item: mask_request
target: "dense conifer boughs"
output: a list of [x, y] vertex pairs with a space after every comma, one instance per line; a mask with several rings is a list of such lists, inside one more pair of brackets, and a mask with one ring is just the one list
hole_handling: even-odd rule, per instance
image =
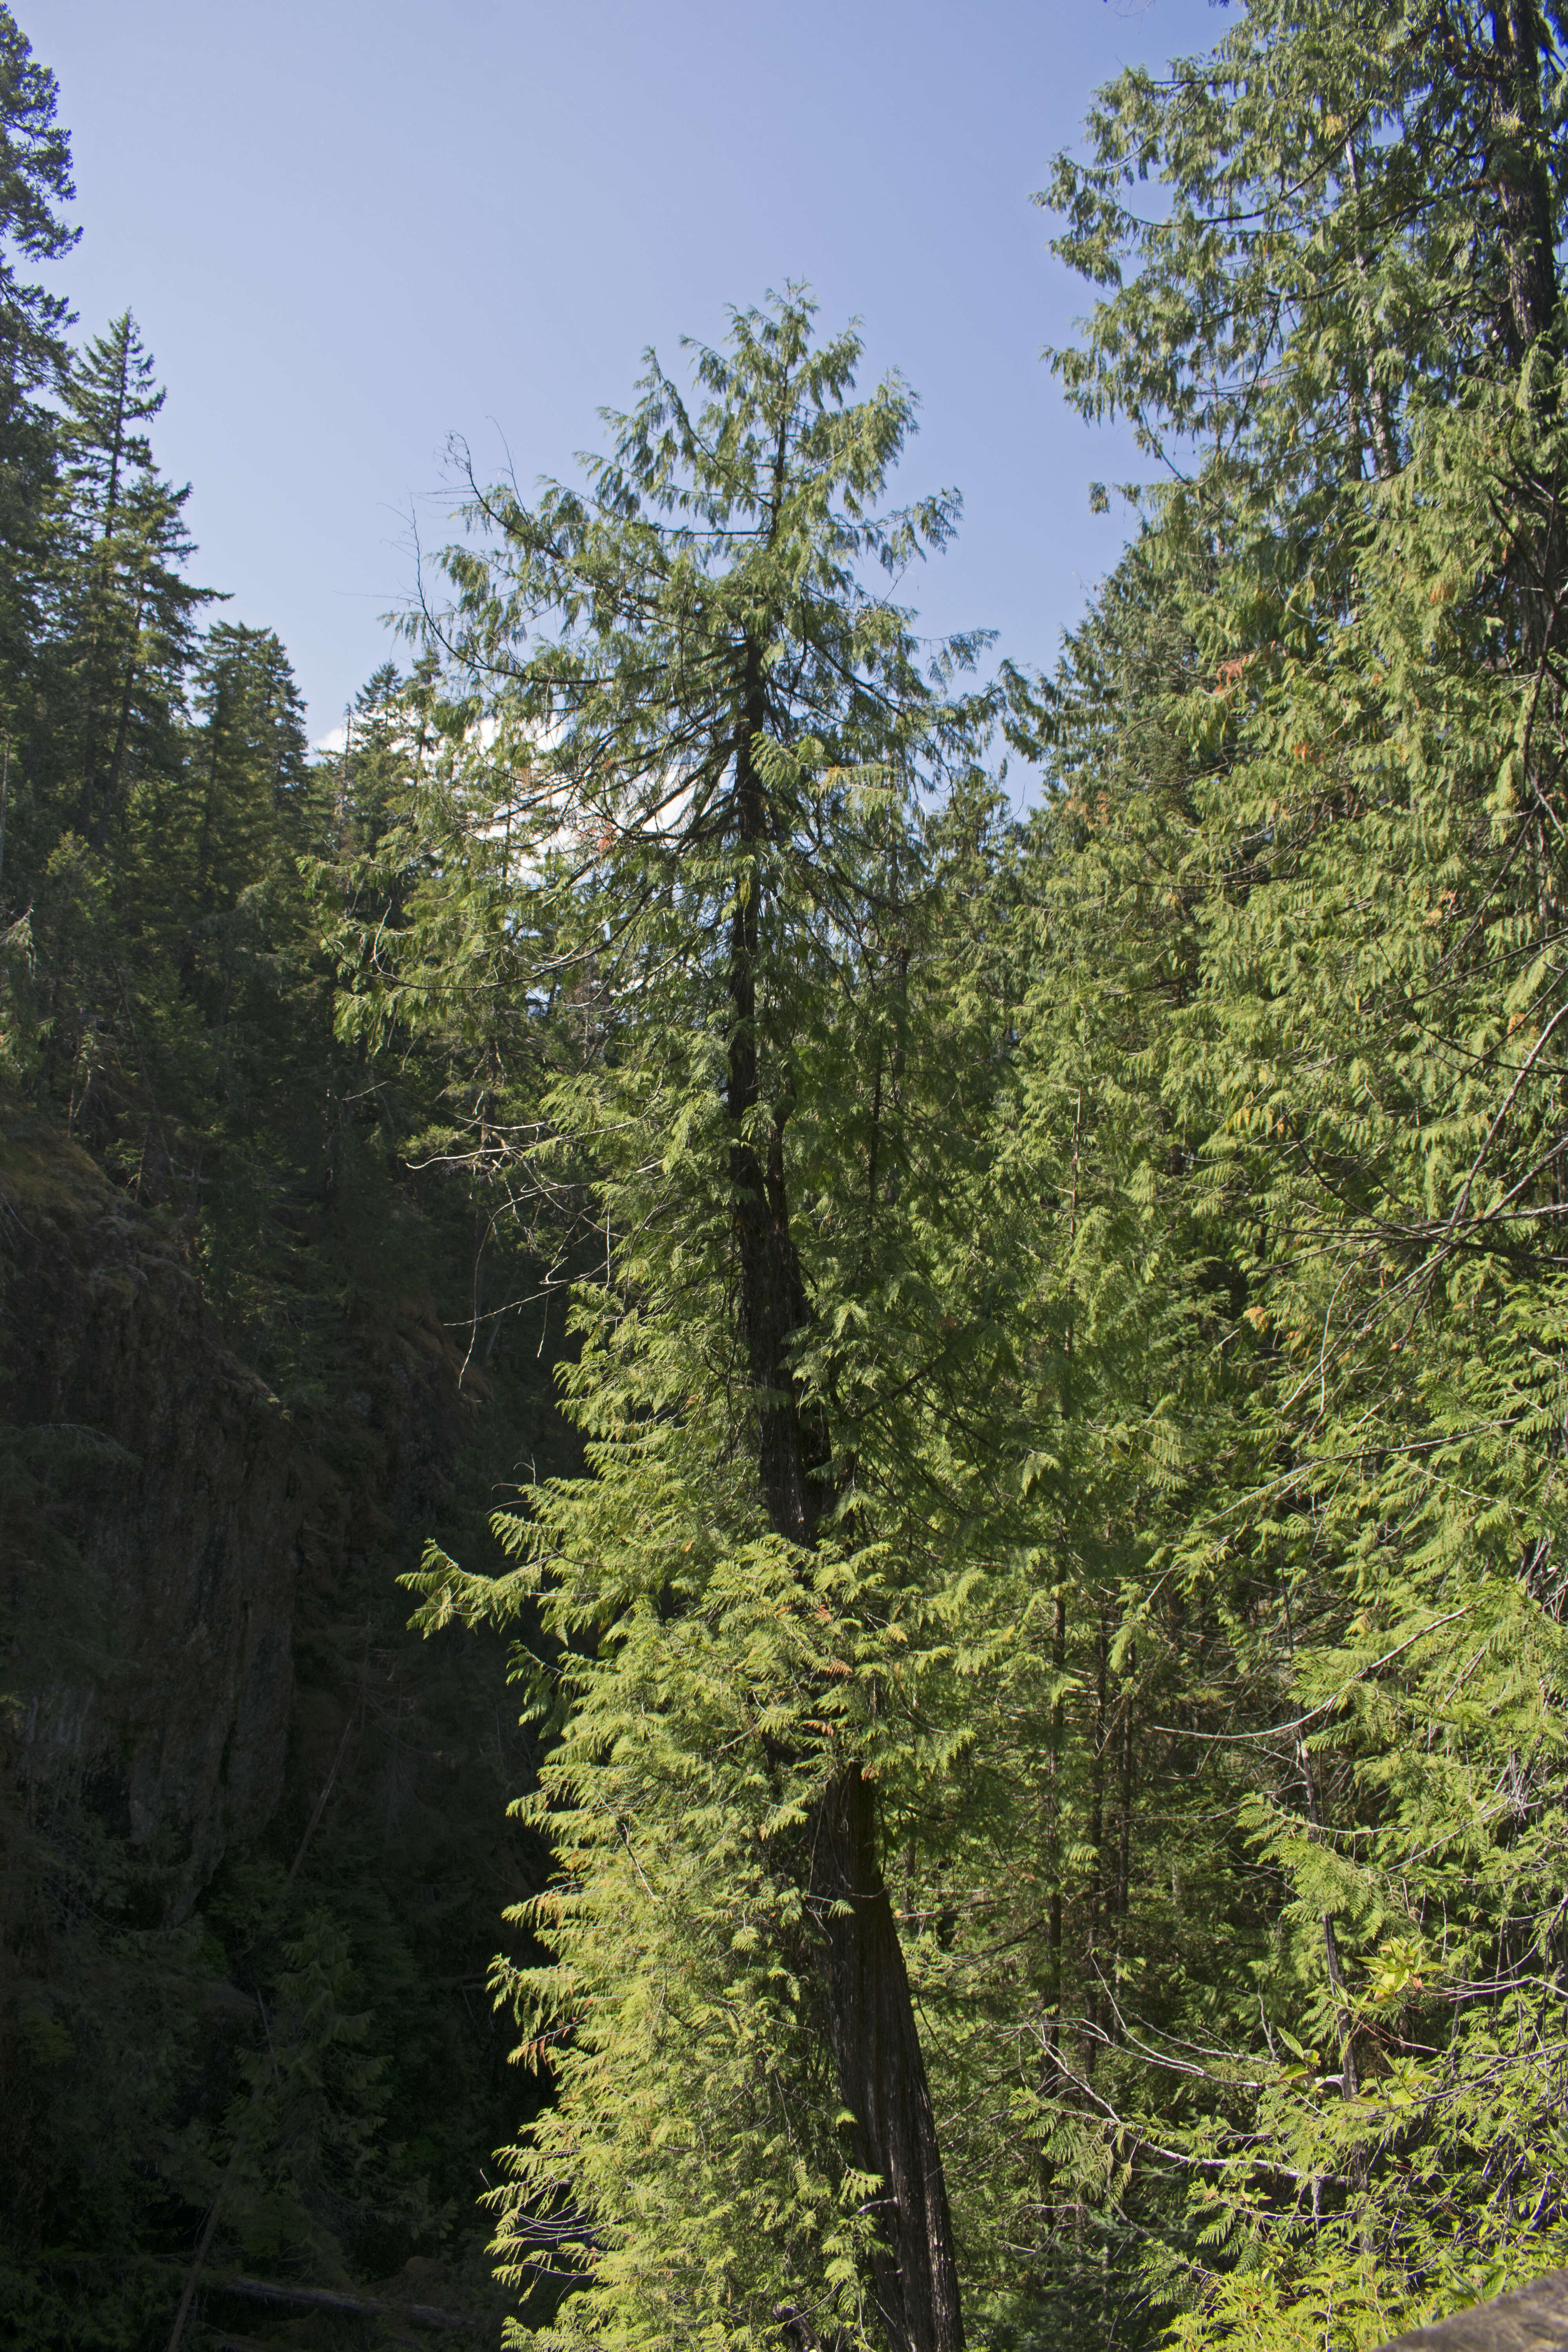
[[[1194, 1370], [1212, 1368], [1176, 1415], [1205, 1448], [1147, 1523], [1146, 1559], [1121, 1634], [1147, 1660], [1158, 1594], [1176, 1687], [1160, 1708], [1171, 1769], [1201, 1770], [1229, 1845], [1236, 1957], [1181, 1999], [1185, 2028], [1168, 2042], [1175, 1973], [1146, 1970], [1111, 2039], [1152, 2062], [1100, 2095], [1132, 2163], [1107, 2210], [1149, 2227], [1163, 2167], [1179, 2202], [1145, 2241], [1141, 2268], [1183, 2341], [1377, 2342], [1403, 2315], [1559, 2258], [1563, 1835], [1556, 1754], [1562, 1429], [1559, 1003], [1561, 447], [1557, 307], [1559, 26], [1531, 10], [1390, 12], [1345, 23], [1298, 6], [1248, 9], [1209, 60], [1103, 93], [1089, 167], [1061, 166], [1053, 193], [1070, 213], [1060, 248], [1110, 289], [1065, 372], [1086, 404], [1123, 407], [1186, 475], [1152, 501], [1142, 541], [1040, 716], [1062, 792], [1038, 820], [1052, 910], [1139, 908], [1099, 984], [1127, 982], [1151, 1009], [1140, 1076], [1151, 1144], [1133, 1180], [1165, 1234], [1198, 1241]], [[1140, 166], [1166, 179], [1170, 216], [1140, 230], [1116, 190]], [[1103, 632], [1131, 650], [1109, 695]], [[1040, 1034], [1059, 1055], [1059, 997]]]
[[[39, 391], [54, 386], [66, 364], [65, 331], [70, 318], [64, 299], [20, 276], [18, 267], [61, 259], [79, 235], [60, 211], [72, 196], [68, 140], [57, 120], [58, 91], [53, 75], [37, 62], [9, 9], [0, 9], [0, 657], [10, 674], [22, 663], [39, 618], [47, 547], [45, 516], [54, 475], [53, 436]], [[12, 686], [0, 721], [13, 726], [18, 715]]]
[[[1129, 413], [1178, 470], [1048, 686], [1009, 685], [1008, 725], [1048, 788], [1010, 841], [971, 780], [889, 833], [891, 802], [833, 804], [850, 830], [801, 840], [810, 770], [777, 709], [752, 709], [749, 599], [716, 646], [707, 505], [672, 470], [734, 466], [746, 443], [745, 320], [735, 357], [700, 359], [710, 418], [696, 429], [662, 375], [585, 499], [482, 502], [500, 554], [458, 563], [446, 644], [447, 802], [487, 841], [535, 815], [521, 887], [489, 870], [520, 972], [543, 1003], [574, 991], [530, 1164], [537, 1202], [561, 1171], [604, 1219], [603, 1276], [580, 1287], [584, 1342], [570, 1384], [594, 1482], [538, 1490], [507, 1538], [531, 1564], [489, 1592], [432, 1561], [437, 1615], [534, 1601], [565, 1654], [543, 1653], [563, 1891], [532, 1912], [557, 1966], [506, 1977], [558, 2104], [536, 2125], [503, 2206], [502, 2252], [523, 2283], [581, 2273], [555, 2325], [635, 2339], [898, 2325], [876, 2237], [826, 2234], [809, 2133], [837, 2044], [812, 1985], [816, 1888], [762, 1860], [818, 1832], [837, 1742], [874, 1754], [885, 1871], [896, 1871], [971, 2326], [1034, 2341], [1373, 2343], [1415, 2309], [1552, 2259], [1561, 2225], [1555, 25], [1528, 9], [1336, 15], [1254, 6], [1212, 60], [1102, 94], [1088, 163], [1063, 163], [1059, 251], [1109, 291], [1060, 365], [1090, 413]], [[821, 1650], [798, 1646], [791, 1544], [811, 1559]], [[1158, 174], [1172, 200], [1141, 227], [1127, 181]], [[754, 1202], [788, 1246], [764, 1276]]]
[[[962, 1573], [919, 1527], [891, 1456], [970, 1348], [938, 1334], [935, 1254], [954, 1247], [930, 1192], [952, 1137], [921, 1172], [915, 1107], [951, 1045], [921, 1001], [935, 900], [921, 792], [971, 763], [987, 707], [951, 698], [952, 646], [927, 675], [904, 614], [860, 578], [867, 559], [894, 572], [951, 528], [948, 501], [884, 519], [877, 502], [911, 419], [897, 382], [852, 404], [853, 336], [814, 346], [809, 305], [792, 293], [767, 312], [737, 314], [729, 347], [695, 354], [699, 410], [655, 364], [586, 496], [552, 489], [532, 512], [506, 491], [479, 500], [496, 549], [449, 559], [461, 601], [433, 638], [446, 659], [452, 759], [509, 778], [478, 821], [520, 861], [507, 920], [541, 943], [531, 986], [581, 996], [584, 1045], [550, 1094], [536, 1158], [567, 1150], [594, 1173], [605, 1273], [581, 1288], [586, 1341], [573, 1386], [596, 1484], [552, 1488], [511, 1538], [542, 1559], [543, 1622], [562, 1635], [592, 1628], [600, 1664], [584, 1669], [545, 1786], [568, 1802], [584, 1895], [552, 1915], [602, 2016], [561, 2062], [562, 2095], [522, 2158], [518, 2179], [586, 2212], [593, 2293], [564, 2318], [658, 2342], [685, 2302], [702, 2331], [860, 2326], [858, 2297], [893, 2344], [938, 2347], [962, 2341], [954, 2258], [934, 2119], [865, 1776], [891, 1770], [901, 1742], [882, 1694], [889, 1665], [916, 1677], [931, 1642], [919, 1628]], [[652, 1853], [667, 1814], [671, 1871], [711, 1873], [709, 1923], [666, 1950], [721, 2036], [728, 2011], [748, 2018], [746, 2066], [683, 2156], [711, 2242], [694, 2235], [668, 2281], [668, 2226], [637, 2212], [648, 2101], [685, 2115], [661, 2076], [720, 2065], [702, 2032], [678, 2058], [645, 2013], [649, 1955], [602, 1949], [605, 1906], [662, 1900], [616, 1824], [635, 1818]], [[672, 1689], [668, 1759], [624, 1792], [612, 1722], [639, 1672], [689, 1674], [706, 1647], [701, 1716], [685, 1722]], [[923, 1332], [887, 1308], [900, 1289], [928, 1303]], [[507, 1605], [468, 1583], [442, 1589], [467, 1606]], [[836, 2073], [841, 2119], [822, 2098], [823, 2053]], [[531, 2220], [523, 2210], [510, 2239], [524, 2267]], [[794, 1653], [812, 1620], [841, 1630]], [[703, 1762], [726, 1708], [733, 1733]], [[691, 1770], [710, 1785], [694, 1817]]]
[[[130, 312], [73, 352], [64, 303], [26, 283], [30, 268], [68, 252], [68, 152], [49, 77], [0, 8], [0, 2332], [24, 2352], [197, 2352], [239, 2317], [215, 2284], [238, 2268], [277, 2284], [443, 2305], [500, 2323], [475, 2198], [489, 2153], [519, 2113], [481, 1989], [500, 1910], [539, 1880], [502, 1807], [526, 1769], [497, 1642], [423, 1650], [395, 1580], [435, 1528], [466, 1550], [490, 1549], [482, 1513], [520, 1455], [570, 1460], [541, 1371], [560, 1331], [515, 1307], [534, 1282], [510, 1228], [488, 1250], [502, 1315], [487, 1326], [482, 1378], [462, 1361], [474, 1330], [475, 1192], [464, 1177], [411, 1166], [447, 1083], [441, 1058], [345, 1053], [334, 1038], [335, 936], [347, 907], [395, 919], [372, 855], [412, 802], [419, 730], [395, 671], [371, 681], [342, 757], [312, 756], [289, 655], [272, 630], [207, 618], [183, 513], [152, 446], [163, 395]], [[174, 1753], [184, 1703], [208, 1762], [150, 1795], [138, 1721]], [[224, 1664], [236, 1626], [258, 1626], [237, 1701]]]
[[[216, 619], [151, 436], [163, 399], [130, 310], [74, 352], [63, 304], [24, 280], [70, 247], [68, 154], [50, 78], [0, 6], [0, 1307], [17, 1361], [0, 1370], [0, 2304], [26, 2352], [225, 2343], [224, 2275], [332, 2294], [424, 2263], [495, 2336], [566, 2352], [1364, 2352], [1418, 2318], [1568, 2259], [1568, 1661], [1567, 433], [1561, 287], [1568, 24], [1550, 0], [1247, 0], [1209, 54], [1103, 89], [1046, 197], [1093, 308], [1057, 371], [1085, 415], [1128, 417], [1164, 478], [1133, 492], [1134, 537], [1049, 674], [976, 683], [984, 637], [923, 644], [902, 585], [957, 526], [956, 498], [887, 505], [916, 408], [900, 378], [857, 394], [858, 334], [821, 339], [798, 288], [645, 377], [577, 484], [462, 486], [463, 526], [405, 674], [381, 668], [313, 755], [286, 649], [271, 630]], [[22, 1395], [65, 1325], [181, 1297], [192, 1346], [265, 1430], [293, 1496], [290, 1758], [265, 1820], [200, 1864], [71, 1739], [138, 1679], [93, 1543], [137, 1467], [111, 1399], [91, 1427]], [[488, 1984], [524, 2065], [508, 2076], [478, 1973], [504, 1932]], [[1007, 801], [1001, 741], [1034, 769], [1023, 813]]]

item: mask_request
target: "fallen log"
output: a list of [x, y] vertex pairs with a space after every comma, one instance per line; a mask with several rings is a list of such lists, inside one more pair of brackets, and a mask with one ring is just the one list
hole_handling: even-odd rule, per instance
[[450, 2331], [470, 2330], [480, 2325], [476, 2319], [421, 2305], [373, 2300], [335, 2291], [235, 2276], [207, 2279], [203, 2292], [229, 2294], [263, 2303], [328, 2311], [349, 2316], [395, 2318], [420, 2327]]

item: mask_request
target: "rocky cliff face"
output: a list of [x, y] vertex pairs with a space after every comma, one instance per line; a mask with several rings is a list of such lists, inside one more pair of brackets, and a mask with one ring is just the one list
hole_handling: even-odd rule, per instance
[[226, 1854], [263, 1832], [284, 1790], [294, 1692], [294, 1636], [300, 1599], [330, 1592], [351, 1547], [394, 1536], [440, 1503], [465, 1432], [453, 1351], [432, 1316], [408, 1305], [395, 1325], [358, 1335], [356, 1387], [345, 1401], [354, 1462], [327, 1465], [263, 1382], [223, 1347], [175, 1223], [141, 1211], [112, 1187], [91, 1159], [43, 1122], [14, 1119], [0, 1136], [0, 1420], [8, 1425], [14, 1475], [0, 1490], [0, 1633], [12, 1766], [31, 1806], [78, 1798], [146, 1864], [166, 1925], [181, 1919]]
[[[467, 1270], [411, 1196], [391, 1202], [401, 1232], [363, 1247], [312, 1208], [310, 1375], [293, 1415], [223, 1342], [177, 1217], [143, 1208], [54, 1125], [0, 1106], [0, 2308], [29, 2311], [29, 2346], [165, 2344], [195, 2240], [223, 2184], [218, 2268], [373, 2281], [439, 2259], [456, 2308], [495, 2314], [475, 2200], [491, 2148], [515, 2132], [520, 2087], [482, 1988], [506, 1910], [536, 1888], [543, 1858], [504, 1813], [531, 1769], [500, 1634], [481, 1629], [420, 1641], [400, 1584], [429, 1532], [483, 1567], [489, 1509], [518, 1463], [562, 1469], [576, 1458], [552, 1410], [550, 1331], [539, 1325], [469, 1383], [422, 1276], [430, 1267], [459, 1303]], [[98, 2243], [60, 2265], [90, 2211]]]
[[[109, 1827], [156, 1861], [171, 1918], [182, 1916], [228, 1846], [260, 1831], [279, 1799], [286, 1759], [292, 1682], [290, 1641], [301, 1529], [321, 1477], [267, 1387], [222, 1349], [174, 1224], [141, 1213], [114, 1192], [89, 1157], [43, 1125], [16, 1125], [0, 1144], [0, 1405], [33, 1469], [26, 1506], [2, 1523], [10, 1655], [6, 1678], [16, 1770], [34, 1799], [71, 1783]], [[74, 1554], [80, 1591], [50, 1591], [51, 1566]]]

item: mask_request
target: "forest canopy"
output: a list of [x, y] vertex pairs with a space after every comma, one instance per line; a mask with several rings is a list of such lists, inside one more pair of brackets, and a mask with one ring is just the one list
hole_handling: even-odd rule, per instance
[[[1048, 358], [1085, 419], [1130, 421], [1154, 481], [1124, 493], [1129, 543], [1058, 656], [997, 666], [983, 631], [933, 645], [908, 592], [960, 524], [952, 497], [902, 487], [915, 400], [793, 285], [730, 315], [718, 343], [647, 357], [571, 483], [462, 484], [457, 534], [340, 754], [312, 757], [284, 648], [194, 584], [184, 495], [157, 469], [150, 434], [162, 402], [129, 310], [81, 348], [24, 268], [67, 249], [68, 154], [53, 87], [0, 10], [5, 503], [0, 509], [0, 1081], [27, 1135], [59, 1130], [176, 1237], [235, 1355], [331, 1454], [367, 1395], [348, 1339], [430, 1302], [468, 1449], [389, 1523], [368, 1606], [420, 1633], [398, 1654], [398, 1709], [447, 1657], [500, 1659], [450, 1719], [496, 1715], [489, 1977], [520, 2073], [447, 2095], [435, 2028], [402, 2071], [351, 2051], [423, 2002], [433, 1954], [394, 1932], [397, 1747], [365, 1748], [366, 1789], [391, 1789], [374, 1857], [348, 1845], [302, 1916], [292, 1823], [268, 1876], [267, 1835], [157, 1931], [203, 1921], [268, 2032], [188, 2063], [158, 2149], [130, 2127], [109, 2226], [162, 2271], [82, 2331], [89, 2304], [62, 2251], [85, 2160], [67, 2133], [29, 2158], [1, 2276], [35, 2346], [220, 2336], [225, 2276], [271, 2270], [324, 2288], [483, 2226], [508, 2315], [505, 2341], [549, 2351], [1370, 2347], [1568, 2258], [1568, 424], [1561, 247], [1568, 20], [1537, 0], [1247, 0], [1210, 52], [1100, 90], [1040, 197], [1089, 307], [1079, 339]], [[26, 1674], [62, 1673], [18, 1617], [7, 1685], [16, 1827], [32, 1890], [11, 1907], [15, 2013], [83, 1928], [59, 1887], [89, 1883], [100, 1973], [130, 1967], [128, 1913], [53, 1798], [46, 1832]], [[60, 1549], [33, 1438], [3, 1457], [12, 1541], [63, 1581], [86, 1571]], [[33, 2116], [48, 2040], [12, 2033]], [[486, 2170], [484, 2212], [458, 2214], [465, 2148]], [[296, 2076], [268, 2042], [270, 2005], [296, 2034]]]

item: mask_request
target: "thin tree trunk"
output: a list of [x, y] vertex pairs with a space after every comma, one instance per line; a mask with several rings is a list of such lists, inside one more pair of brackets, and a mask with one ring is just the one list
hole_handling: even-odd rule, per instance
[[1050, 1825], [1048, 1835], [1048, 1864], [1050, 1881], [1047, 1927], [1052, 2021], [1049, 2031], [1049, 2047], [1053, 2062], [1058, 2053], [1063, 1996], [1063, 1750], [1065, 1696], [1062, 1685], [1065, 1675], [1067, 1615], [1065, 1593], [1058, 1588], [1054, 1602], [1051, 1656], [1055, 1690], [1051, 1706], [1049, 1745]]
[[[854, 1759], [835, 1774], [807, 1819], [812, 1906], [826, 1949], [823, 1991], [841, 2101], [856, 2118], [856, 2161], [882, 2180], [872, 2284], [879, 2313], [894, 2352], [963, 2352], [963, 2330], [950, 2218], [929, 2089], [897, 1926], [877, 1858], [873, 1790]], [[729, 989], [731, 1019], [726, 1100], [731, 1129], [729, 1160], [739, 1324], [756, 1412], [759, 1478], [773, 1530], [806, 1548], [813, 1545], [821, 1506], [788, 1349], [810, 1315], [791, 1222], [783, 1152], [788, 1097], [763, 1106], [759, 1079], [756, 980], [762, 877], [755, 871], [739, 889], [731, 920]], [[734, 751], [737, 830], [742, 848], [760, 860], [769, 841], [767, 798], [751, 749], [766, 719], [761, 655], [752, 650]]]
[[1107, 1710], [1108, 1636], [1103, 1610], [1100, 1616], [1096, 1642], [1096, 1701], [1090, 1781], [1089, 1843], [1095, 1853], [1094, 1876], [1090, 1895], [1089, 1927], [1089, 1984], [1086, 2009], [1089, 2028], [1084, 2055], [1086, 2075], [1093, 2073], [1101, 2022], [1102, 1919], [1112, 1890], [1105, 1848], [1105, 1807], [1106, 1750], [1109, 1738]]
[[[101, 569], [104, 603], [107, 607], [113, 573], [111, 545], [118, 516], [120, 470], [124, 458], [129, 359], [129, 334], [121, 335], [113, 425], [102, 527], [97, 544]], [[79, 829], [85, 839], [93, 831], [93, 810], [98, 799], [99, 770], [98, 739], [99, 713], [95, 687], [89, 683], [83, 782]], [[89, 646], [88, 673], [89, 682], [95, 677], [99, 624], [95, 623]], [[139, 596], [136, 627], [140, 630], [141, 601]], [[93, 845], [101, 850], [102, 841], [95, 838]]]
[[827, 1947], [826, 1983], [831, 2034], [841, 2097], [857, 2119], [857, 2161], [883, 2180], [878, 2217], [883, 2227], [872, 2257], [874, 2292], [879, 2314], [892, 2345], [910, 2352], [959, 2352], [963, 2339], [949, 2210], [935, 2125], [903, 1956], [890, 1904], [877, 1861], [873, 1790], [853, 1763], [832, 1780], [811, 1817], [811, 1892]]
[[1379, 383], [1376, 367], [1376, 339], [1367, 290], [1368, 271], [1359, 215], [1361, 186], [1353, 140], [1347, 140], [1344, 150], [1348, 182], [1359, 212], [1354, 231], [1355, 257], [1358, 278], [1367, 411], [1376, 473], [1380, 479], [1389, 479], [1398, 471], [1395, 431], [1386, 387]]
[[205, 912], [209, 910], [209, 890], [212, 843], [217, 804], [220, 743], [224, 717], [223, 689], [220, 683], [216, 691], [215, 705], [209, 730], [209, 772], [197, 849], [196, 897]]
[[[1342, 2093], [1346, 2098], [1354, 2096], [1359, 2084], [1354, 2049], [1354, 2025], [1346, 1993], [1332, 1913], [1326, 1911], [1321, 1916], [1326, 1973], [1336, 2004], [1336, 2022], [1340, 2043]], [[1314, 1838], [1321, 1832], [1315, 1780], [1304, 1736], [1298, 1731], [1296, 1746], [1308, 1816]]]
[[[808, 1487], [795, 1382], [787, 1354], [789, 1340], [806, 1324], [808, 1308], [791, 1230], [784, 1167], [784, 1137], [788, 1101], [767, 1107], [765, 1136], [757, 1135], [760, 1103], [756, 1026], [756, 976], [762, 879], [755, 872], [739, 887], [731, 925], [728, 1108], [731, 1128], [730, 1172], [739, 1292], [739, 1319], [758, 1417], [759, 1473], [771, 1522], [775, 1530], [807, 1547], [814, 1539], [819, 1499]], [[765, 793], [750, 749], [764, 720], [760, 656], [749, 659], [742, 740], [736, 746], [738, 832], [742, 847], [759, 858], [767, 842]]]
[[[100, 855], [106, 846], [110, 826], [120, 798], [132, 703], [138, 668], [134, 648], [125, 669], [113, 751], [111, 756], [109, 775], [91, 836], [92, 848]], [[139, 598], [134, 627], [134, 640], [139, 643], [142, 607]]]
[[1117, 1884], [1117, 1912], [1119, 1920], [1118, 1954], [1120, 1958], [1125, 1937], [1125, 1923], [1130, 1912], [1132, 1802], [1135, 1770], [1133, 1727], [1133, 1693], [1136, 1666], [1136, 1647], [1130, 1644], [1121, 1702], [1121, 1744], [1120, 1808], [1120, 1840]]
[[1494, 64], [1491, 102], [1494, 145], [1490, 158], [1503, 224], [1503, 244], [1508, 286], [1505, 313], [1500, 323], [1510, 360], [1517, 366], [1531, 345], [1552, 331], [1557, 299], [1551, 187], [1547, 169], [1541, 88], [1542, 34], [1534, 0], [1500, 0], [1491, 9]]
[[[1347, 2001], [1332, 1913], [1326, 1911], [1321, 1915], [1326, 1972], [1337, 2006], [1336, 2023], [1341, 2045], [1342, 2089], [1346, 2097], [1354, 2096], [1358, 2081], [1353, 2040], [1353, 2020]], [[1311, 1837], [1319, 1839], [1321, 1829], [1315, 1778], [1304, 1734], [1299, 1727], [1294, 1742]], [[1282, 1581], [1281, 1589], [1292, 1685], [1294, 1689], [1294, 1635], [1288, 1582]]]

